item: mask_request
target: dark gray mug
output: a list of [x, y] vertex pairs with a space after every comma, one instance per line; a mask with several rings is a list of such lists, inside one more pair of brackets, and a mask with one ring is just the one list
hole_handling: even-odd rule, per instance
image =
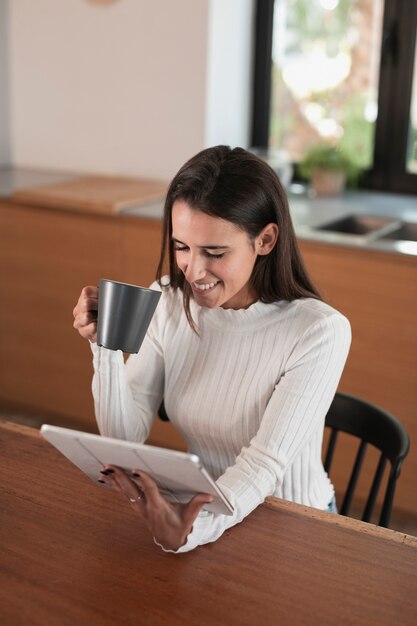
[[98, 314], [97, 321], [97, 345], [113, 350], [121, 350], [128, 353], [138, 353], [160, 298], [161, 292], [129, 284], [101, 278], [99, 285]]

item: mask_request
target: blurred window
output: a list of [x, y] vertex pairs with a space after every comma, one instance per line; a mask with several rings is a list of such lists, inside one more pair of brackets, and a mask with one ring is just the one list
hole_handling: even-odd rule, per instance
[[407, 171], [414, 174], [417, 174], [417, 45], [414, 60], [414, 69], [412, 85], [412, 94], [410, 110], [409, 137], [407, 151]]
[[399, 0], [258, 0], [254, 93], [253, 146], [274, 151], [285, 151], [293, 162], [299, 162], [310, 145], [325, 142], [340, 145], [364, 171], [363, 184], [368, 187], [417, 193], [417, 74], [416, 47], [417, 1]]
[[331, 143], [336, 142], [353, 154], [359, 165], [369, 167], [372, 162], [375, 123], [377, 115], [378, 83], [383, 10], [383, 0], [363, 0], [359, 2], [348, 0], [275, 0], [272, 54], [272, 95], [269, 132], [269, 147], [286, 149], [293, 161], [299, 161], [309, 145], [324, 141]]

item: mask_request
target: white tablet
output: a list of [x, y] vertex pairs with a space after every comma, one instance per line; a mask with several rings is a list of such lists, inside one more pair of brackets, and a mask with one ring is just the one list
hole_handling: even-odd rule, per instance
[[99, 482], [100, 470], [104, 465], [113, 464], [126, 470], [141, 469], [150, 475], [156, 482], [162, 494], [172, 502], [188, 502], [196, 493], [208, 493], [214, 497], [213, 502], [205, 504], [203, 508], [214, 513], [229, 515], [233, 514], [233, 508], [212, 478], [202, 465], [198, 456], [144, 444], [140, 444], [45, 424], [40, 429], [41, 434], [66, 457], [93, 480], [96, 485], [109, 489], [109, 487]]

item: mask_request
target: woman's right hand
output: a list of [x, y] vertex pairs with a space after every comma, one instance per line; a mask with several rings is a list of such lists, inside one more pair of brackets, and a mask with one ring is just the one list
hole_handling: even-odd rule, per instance
[[96, 341], [97, 321], [98, 299], [98, 288], [94, 286], [87, 286], [83, 288], [77, 303], [73, 311], [74, 321], [73, 326], [79, 332], [82, 337], [91, 341]]

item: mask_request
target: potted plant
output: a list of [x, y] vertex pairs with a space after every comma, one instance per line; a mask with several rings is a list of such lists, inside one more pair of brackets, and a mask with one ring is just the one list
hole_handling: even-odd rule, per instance
[[299, 165], [301, 175], [309, 180], [314, 194], [320, 196], [340, 194], [344, 189], [347, 181], [355, 184], [359, 172], [359, 168], [348, 155], [335, 145], [325, 144], [322, 143], [313, 145], [309, 148]]

